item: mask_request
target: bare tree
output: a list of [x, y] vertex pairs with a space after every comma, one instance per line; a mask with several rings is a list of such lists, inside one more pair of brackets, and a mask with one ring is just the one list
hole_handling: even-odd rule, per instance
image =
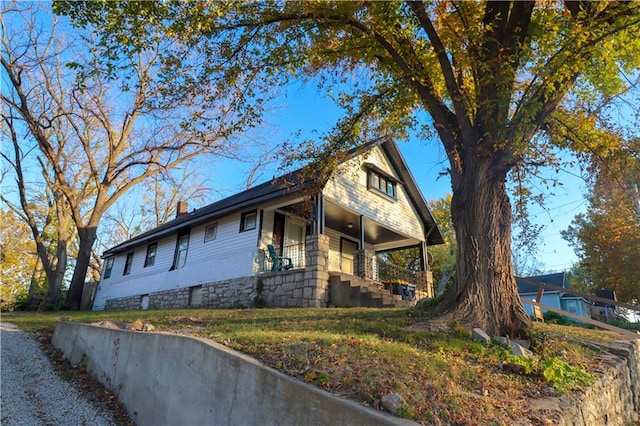
[[44, 272], [47, 290], [44, 302], [49, 305], [57, 305], [67, 265], [68, 249], [75, 236], [75, 229], [72, 225], [71, 214], [64, 198], [51, 183], [51, 177], [44, 163], [40, 162], [41, 176], [46, 185], [30, 183], [26, 173], [27, 168], [24, 164], [28, 154], [33, 151], [33, 147], [20, 146], [22, 140], [19, 136], [15, 117], [3, 112], [1, 118], [3, 135], [12, 142], [4, 147], [0, 155], [12, 172], [18, 191], [19, 206], [15, 204], [3, 193], [0, 198], [11, 210], [27, 224], [31, 232], [39, 260], [31, 278], [28, 295], [28, 307], [36, 309], [41, 303], [39, 294], [43, 285], [42, 272]]
[[[112, 65], [102, 66], [103, 60], [92, 47], [91, 28], [58, 34], [58, 29], [70, 28], [58, 22], [41, 4], [29, 4], [22, 10], [13, 3], [3, 7], [2, 40], [3, 53], [0, 61], [4, 71], [2, 100], [4, 121], [11, 125], [16, 136], [23, 127], [27, 137], [16, 140], [16, 145], [21, 146], [25, 140], [36, 141], [41, 165], [51, 172], [48, 184], [70, 214], [78, 234], [78, 253], [66, 305], [70, 309], [78, 309], [100, 223], [108, 209], [131, 189], [153, 176], [170, 170], [203, 154], [232, 157], [239, 143], [234, 136], [258, 115], [241, 113], [244, 100], [243, 85], [206, 84], [202, 80], [195, 84], [183, 84], [192, 78], [190, 64], [185, 64], [180, 75], [166, 75], [159, 53], [170, 43], [165, 36], [158, 34], [148, 46], [121, 55], [119, 68], [114, 70]], [[181, 82], [180, 87], [188, 92], [174, 93], [176, 81]]]

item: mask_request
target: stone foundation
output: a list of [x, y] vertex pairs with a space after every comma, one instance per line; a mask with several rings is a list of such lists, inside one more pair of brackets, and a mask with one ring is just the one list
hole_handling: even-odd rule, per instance
[[[224, 308], [247, 307], [252, 306], [257, 295], [256, 284], [256, 277], [246, 277], [205, 284], [196, 286], [163, 291], [148, 294], [150, 309], [176, 309], [192, 307], [197, 308]], [[141, 309], [142, 295], [106, 300], [105, 310]], [[199, 292], [199, 303], [192, 303], [194, 299], [192, 294], [197, 288]]]

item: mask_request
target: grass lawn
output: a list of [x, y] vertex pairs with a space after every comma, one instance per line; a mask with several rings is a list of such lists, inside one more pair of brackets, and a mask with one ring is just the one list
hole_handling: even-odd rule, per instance
[[[137, 319], [153, 324], [158, 330], [209, 338], [259, 359], [267, 365], [325, 389], [331, 393], [379, 408], [381, 396], [390, 393], [400, 393], [408, 403], [398, 415], [426, 424], [510, 424], [526, 415], [529, 398], [555, 395], [589, 385], [595, 377], [588, 372], [601, 371], [603, 361], [591, 350], [577, 343], [575, 339], [592, 340], [614, 340], [620, 338], [616, 334], [573, 327], [536, 324], [532, 331], [534, 358], [522, 359], [512, 356], [508, 350], [498, 345], [484, 345], [471, 340], [469, 331], [459, 327], [448, 333], [436, 333], [407, 327], [426, 318], [412, 310], [354, 308], [349, 309], [282, 309], [134, 311], [25, 313], [3, 314], [3, 321], [12, 322], [27, 331], [51, 330], [61, 317], [78, 322], [95, 322], [108, 319], [131, 322]], [[504, 369], [504, 365], [520, 367]]]

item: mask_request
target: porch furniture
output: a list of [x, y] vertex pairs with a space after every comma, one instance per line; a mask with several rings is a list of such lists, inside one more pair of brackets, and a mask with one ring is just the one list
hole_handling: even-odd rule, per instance
[[278, 255], [273, 245], [269, 244], [267, 247], [269, 254], [269, 259], [272, 264], [271, 271], [273, 272], [292, 269], [293, 268], [292, 259], [288, 257], [283, 257]]

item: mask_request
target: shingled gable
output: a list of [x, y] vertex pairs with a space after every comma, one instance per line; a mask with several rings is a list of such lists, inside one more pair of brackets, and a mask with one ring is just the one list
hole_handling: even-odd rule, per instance
[[[136, 236], [104, 252], [102, 257], [107, 257], [160, 238], [182, 229], [195, 226], [260, 204], [280, 197], [300, 195], [301, 192], [310, 188], [315, 184], [315, 176], [308, 172], [313, 167], [305, 167], [276, 178], [234, 195], [204, 207], [182, 215], [160, 226]], [[381, 146], [406, 188], [409, 196], [424, 223], [428, 225], [427, 242], [432, 245], [442, 244], [444, 240], [432, 214], [395, 142], [391, 138], [383, 137], [368, 142], [350, 150], [348, 154], [343, 158], [342, 162], [362, 154], [375, 146]]]

